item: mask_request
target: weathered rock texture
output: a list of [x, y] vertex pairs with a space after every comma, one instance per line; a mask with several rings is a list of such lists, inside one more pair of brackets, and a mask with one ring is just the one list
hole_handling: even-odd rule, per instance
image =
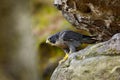
[[111, 38], [111, 39], [105, 42], [104, 42], [89, 46], [86, 48], [70, 55], [67, 61], [59, 65], [58, 66], [54, 72], [51, 78], [51, 80], [120, 80], [120, 33], [119, 33], [115, 35]]
[[120, 7], [120, 0], [55, 0], [54, 4], [56, 5], [58, 9], [62, 11], [64, 17], [72, 24], [78, 29], [80, 30], [84, 30], [90, 34], [91, 35], [97, 36], [97, 39], [103, 41], [105, 41], [109, 39], [116, 33], [120, 32], [120, 9], [119, 11]]

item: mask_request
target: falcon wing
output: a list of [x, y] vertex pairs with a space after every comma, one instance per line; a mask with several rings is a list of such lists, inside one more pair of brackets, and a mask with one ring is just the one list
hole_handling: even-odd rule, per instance
[[80, 41], [81, 38], [82, 40], [82, 35], [78, 33], [71, 31], [64, 31], [60, 33], [60, 37], [61, 35], [60, 39], [61, 38], [65, 41], [74, 41], [72, 40]]

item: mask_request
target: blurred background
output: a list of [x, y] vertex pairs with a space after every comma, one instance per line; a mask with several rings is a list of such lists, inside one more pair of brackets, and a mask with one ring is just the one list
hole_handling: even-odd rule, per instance
[[[54, 7], [53, 2], [53, 0], [1, 0], [0, 3], [0, 80], [50, 80], [50, 77], [57, 66], [59, 62], [65, 55], [65, 54], [60, 48], [46, 44], [46, 39], [51, 35], [63, 30], [76, 30], [71, 24], [66, 21], [62, 15], [62, 13]], [[32, 15], [31, 12], [31, 8], [32, 10]], [[32, 16], [32, 20], [31, 18]]]
[[54, 7], [53, 2], [53, 0], [32, 0], [33, 9], [32, 13], [33, 17], [33, 23], [34, 27], [33, 28], [33, 32], [37, 39], [37, 40], [36, 44], [39, 50], [39, 63], [40, 67], [39, 65], [40, 74], [43, 80], [49, 80], [51, 75], [56, 67], [57, 67], [58, 63], [64, 56], [65, 55], [63, 51], [60, 49], [54, 46], [52, 46], [48, 44], [46, 44], [46, 38], [51, 35], [57, 32], [68, 29], [70, 30], [71, 28], [73, 31], [72, 25], [68, 23], [62, 15], [62, 13]]

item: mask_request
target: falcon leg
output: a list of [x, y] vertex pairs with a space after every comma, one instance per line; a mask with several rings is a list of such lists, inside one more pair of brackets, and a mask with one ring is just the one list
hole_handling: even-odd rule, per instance
[[70, 52], [69, 50], [69, 54], [70, 54], [76, 51], [76, 48], [73, 46], [69, 46]]
[[69, 55], [68, 54], [67, 52], [65, 56], [62, 60], [59, 61], [59, 65], [60, 64], [66, 61], [67, 60]]

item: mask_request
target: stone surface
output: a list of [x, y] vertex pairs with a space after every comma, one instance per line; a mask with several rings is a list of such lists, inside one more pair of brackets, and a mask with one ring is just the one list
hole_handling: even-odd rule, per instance
[[70, 55], [68, 59], [68, 60], [63, 63], [58, 65], [58, 66], [51, 77], [51, 80], [120, 80], [120, 33], [119, 33], [115, 35], [109, 40], [104, 42], [103, 42], [88, 46], [88, 47], [84, 49]]
[[63, 15], [68, 21], [69, 22], [75, 27], [80, 30], [84, 30], [90, 34], [88, 35], [92, 35], [97, 36], [97, 39], [101, 41], [105, 41], [109, 39], [115, 34], [119, 32], [120, 32], [120, 7], [119, 3], [120, 5], [120, 0], [54, 0], [54, 3], [59, 10], [63, 13]]

